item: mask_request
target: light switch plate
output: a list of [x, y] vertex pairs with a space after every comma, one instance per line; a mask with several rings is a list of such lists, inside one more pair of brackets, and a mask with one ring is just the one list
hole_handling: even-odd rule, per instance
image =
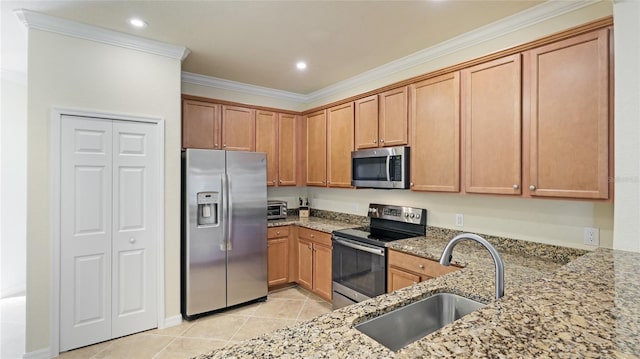
[[455, 225], [458, 227], [463, 227], [464, 220], [463, 218], [463, 214], [456, 214]]

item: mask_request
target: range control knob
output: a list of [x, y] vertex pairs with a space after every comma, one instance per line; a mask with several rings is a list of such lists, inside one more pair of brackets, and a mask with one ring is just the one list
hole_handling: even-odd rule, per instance
[[405, 218], [409, 218], [409, 213], [405, 213], [404, 217], [405, 215]]
[[420, 219], [421, 215], [420, 217], [420, 214], [416, 214], [415, 218], [418, 219]]
[[410, 216], [410, 218], [413, 218], [411, 219], [415, 218], [415, 214], [413, 213], [411, 213]]

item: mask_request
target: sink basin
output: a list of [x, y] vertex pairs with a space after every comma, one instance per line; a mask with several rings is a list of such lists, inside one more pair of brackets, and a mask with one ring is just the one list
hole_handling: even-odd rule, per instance
[[364, 322], [359, 324], [355, 328], [391, 350], [396, 351], [413, 342], [435, 331], [472, 312], [485, 306], [485, 304], [451, 293], [439, 293]]

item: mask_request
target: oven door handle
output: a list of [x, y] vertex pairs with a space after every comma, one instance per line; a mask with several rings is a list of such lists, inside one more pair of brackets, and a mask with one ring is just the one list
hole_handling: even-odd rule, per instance
[[340, 244], [351, 248], [364, 251], [373, 254], [380, 256], [384, 256], [385, 252], [383, 248], [374, 248], [358, 244], [335, 237], [334, 236], [334, 241], [335, 241]]

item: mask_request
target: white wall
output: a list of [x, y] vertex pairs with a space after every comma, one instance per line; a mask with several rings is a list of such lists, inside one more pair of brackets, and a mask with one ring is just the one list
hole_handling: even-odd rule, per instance
[[27, 93], [26, 74], [3, 71], [1, 79], [0, 126], [0, 207], [0, 298], [23, 294], [26, 288], [26, 129]]
[[165, 314], [167, 318], [179, 315], [180, 311], [179, 245], [180, 229], [180, 60], [141, 52], [38, 30], [30, 29], [28, 51], [28, 113], [27, 136], [28, 141], [27, 168], [28, 179], [27, 188], [27, 320], [26, 353], [49, 347], [50, 240], [50, 155], [50, 123], [53, 106], [132, 115], [160, 117], [165, 119], [165, 294]]
[[619, 1], [614, 4], [615, 78], [615, 191], [614, 248], [624, 250], [640, 252], [640, 74], [640, 2], [633, 0]]
[[[568, 247], [590, 249], [595, 248], [583, 245], [583, 227], [600, 227], [600, 246], [611, 248], [613, 233], [613, 205], [609, 203], [598, 203], [579, 201], [536, 199], [527, 199], [515, 197], [466, 194], [462, 195], [455, 194], [421, 193], [404, 190], [344, 189], [333, 189], [306, 187], [312, 208], [337, 211], [365, 216], [369, 203], [378, 203], [413, 206], [428, 209], [427, 224], [433, 226], [469, 231]], [[455, 214], [463, 214], [464, 227], [455, 227]]]

